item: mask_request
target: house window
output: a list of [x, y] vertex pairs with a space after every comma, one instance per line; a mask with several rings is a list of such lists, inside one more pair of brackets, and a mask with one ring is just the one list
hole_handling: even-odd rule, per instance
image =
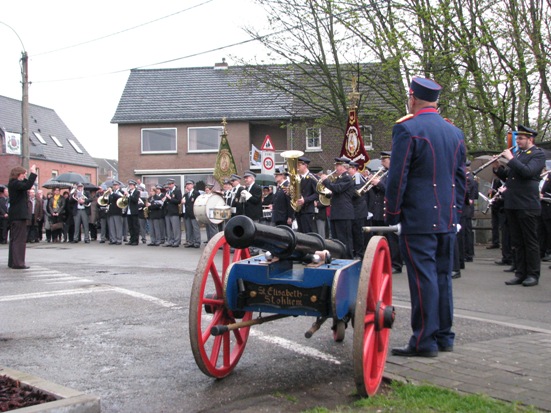
[[54, 135], [50, 135], [51, 138], [58, 147], [63, 147], [63, 146], [57, 137], [53, 136]]
[[372, 150], [373, 148], [373, 136], [372, 132], [373, 128], [371, 125], [362, 125], [360, 128], [362, 132], [362, 139], [364, 143], [364, 146], [366, 150]]
[[52, 170], [51, 173], [51, 178], [54, 178], [58, 176], [59, 174], [58, 170]]
[[46, 142], [39, 132], [33, 132], [33, 133], [39, 142], [45, 145], [46, 143]]
[[307, 128], [306, 131], [306, 150], [321, 150], [321, 128]]
[[69, 142], [76, 152], [80, 154], [83, 154], [83, 152], [75, 141], [71, 139], [68, 139]]
[[223, 131], [223, 127], [216, 127], [192, 127], [188, 128], [188, 152], [217, 152], [219, 148], [221, 135]]
[[150, 129], [142, 129], [141, 145], [141, 153], [177, 153], [177, 132], [175, 128], [152, 128]]

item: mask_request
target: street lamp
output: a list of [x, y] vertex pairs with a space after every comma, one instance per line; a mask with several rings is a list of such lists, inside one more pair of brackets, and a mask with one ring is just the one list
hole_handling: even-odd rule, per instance
[[22, 40], [16, 31], [9, 25], [0, 21], [0, 24], [2, 24], [9, 28], [17, 37], [21, 43], [22, 49], [20, 63], [21, 61], [22, 87], [22, 102], [21, 100], [22, 108], [21, 112], [22, 118], [22, 133], [21, 137], [22, 157], [22, 165], [25, 169], [29, 169], [29, 135], [28, 131], [29, 127], [29, 114], [28, 116], [29, 109], [28, 86], [28, 56]]

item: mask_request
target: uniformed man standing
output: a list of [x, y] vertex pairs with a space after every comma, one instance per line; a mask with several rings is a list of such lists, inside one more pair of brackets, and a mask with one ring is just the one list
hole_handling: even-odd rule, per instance
[[355, 191], [352, 200], [354, 211], [354, 218], [352, 227], [353, 247], [353, 257], [356, 259], [363, 259], [365, 247], [363, 227], [367, 225], [368, 208], [367, 205], [367, 192], [358, 195], [358, 191], [365, 186], [366, 181], [362, 174], [358, 170], [359, 164], [352, 161], [349, 164], [349, 169], [348, 171], [353, 181]]
[[288, 192], [289, 181], [286, 179], [286, 175], [283, 167], [281, 167], [275, 171], [274, 176], [277, 186], [276, 191], [274, 195], [272, 207], [272, 214], [271, 221], [275, 226], [284, 225], [291, 227], [295, 214], [294, 210], [292, 209]]
[[176, 248], [180, 246], [181, 242], [181, 235], [180, 212], [179, 207], [183, 197], [181, 190], [175, 185], [175, 179], [167, 179], [167, 189], [164, 198], [164, 212], [166, 228], [166, 240], [165, 247], [172, 247]]
[[333, 180], [327, 178], [323, 181], [323, 185], [332, 192], [331, 203], [331, 209], [333, 212], [331, 215], [330, 224], [332, 237], [340, 241], [346, 246], [348, 255], [349, 256], [344, 258], [351, 258], [354, 250], [352, 232], [352, 223], [354, 219], [354, 209], [352, 200], [355, 193], [353, 180], [348, 173], [348, 158], [335, 158], [335, 167], [337, 179]]
[[398, 356], [436, 357], [439, 351], [452, 351], [455, 335], [452, 331], [453, 310], [452, 281], [451, 277], [454, 247], [460, 211], [465, 195], [465, 164], [466, 152], [463, 132], [440, 116], [437, 107], [437, 102], [441, 88], [436, 82], [425, 78], [414, 78], [411, 83], [408, 98], [408, 116], [399, 120], [392, 130], [392, 152], [386, 188], [387, 222], [392, 225], [401, 224], [400, 246], [407, 269], [411, 303], [411, 323], [413, 334], [405, 347], [392, 349], [392, 354]]
[[511, 285], [535, 286], [539, 283], [540, 271], [540, 260], [539, 243], [537, 233], [538, 222], [541, 214], [541, 207], [539, 193], [540, 174], [545, 166], [545, 155], [542, 149], [535, 146], [534, 141], [537, 132], [532, 129], [518, 124], [517, 139], [518, 152], [514, 156], [510, 149], [502, 151], [501, 156], [508, 160], [507, 168], [500, 166], [495, 172], [501, 179], [505, 180], [506, 189], [503, 193], [505, 213], [510, 232], [511, 242], [514, 253], [515, 271], [515, 277], [504, 283]]
[[301, 197], [297, 200], [297, 205], [300, 206], [300, 210], [295, 214], [297, 222], [298, 231], [302, 233], [307, 233], [314, 232], [314, 216], [315, 210], [314, 201], [318, 200], [318, 194], [316, 190], [317, 183], [317, 179], [309, 170], [310, 159], [304, 156], [298, 157], [297, 171], [301, 177], [300, 185], [301, 189]]

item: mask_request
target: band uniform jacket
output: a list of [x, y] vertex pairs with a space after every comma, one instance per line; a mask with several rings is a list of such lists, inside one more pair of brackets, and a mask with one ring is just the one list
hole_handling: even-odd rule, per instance
[[345, 172], [333, 182], [326, 178], [323, 182], [325, 187], [332, 191], [331, 204], [331, 221], [346, 220], [354, 220], [354, 209], [352, 201], [355, 194], [354, 183], [348, 172]]
[[240, 185], [236, 185], [238, 186], [234, 187], [230, 190], [231, 192], [231, 200], [232, 216], [239, 215], [243, 215], [243, 203], [240, 202], [241, 192], [244, 188], [244, 187]]
[[301, 189], [301, 195], [304, 199], [304, 203], [301, 208], [298, 214], [314, 214], [315, 210], [314, 202], [319, 200], [318, 194], [316, 188], [318, 180], [312, 173], [308, 172], [307, 175], [302, 178], [300, 183]]
[[501, 166], [494, 172], [503, 180], [506, 180], [505, 184], [507, 189], [503, 194], [504, 204], [504, 209], [519, 209], [540, 210], [541, 208], [539, 193], [540, 174], [545, 166], [545, 154], [541, 148], [534, 146], [528, 150], [517, 153], [514, 158], [509, 161], [507, 167]]
[[194, 219], [196, 218], [194, 212], [194, 205], [196, 200], [200, 195], [199, 191], [197, 189], [193, 188], [194, 189], [190, 192], [186, 192], [184, 196], [185, 202], [184, 206], [185, 206], [184, 218], [190, 219]]
[[[75, 193], [74, 193], [69, 196], [68, 201], [71, 209], [71, 213], [74, 217], [77, 213], [78, 209], [78, 204], [77, 200], [74, 199], [73, 195], [77, 194]], [[84, 197], [86, 197], [88, 201], [85, 201], [84, 206], [86, 207], [84, 209], [87, 215], [90, 215], [90, 209], [91, 197], [89, 192], [87, 191], [83, 191], [82, 193]]]
[[550, 174], [547, 174], [544, 180], [541, 190], [542, 197], [541, 202], [541, 208], [542, 206], [541, 215], [542, 220], [551, 220], [551, 183]]
[[243, 189], [248, 191], [252, 196], [247, 201], [243, 203], [243, 214], [253, 220], [259, 220], [263, 217], [262, 208], [262, 189], [259, 184], [253, 183], [249, 190], [247, 187], [243, 188]]
[[380, 222], [385, 221], [385, 195], [387, 175], [378, 181], [378, 184], [373, 186], [368, 193], [368, 209], [373, 215], [371, 219]]
[[462, 217], [467, 218], [474, 218], [474, 203], [469, 202], [478, 199], [478, 184], [469, 170], [466, 173], [466, 187], [464, 205], [462, 209]]
[[27, 221], [31, 219], [30, 213], [28, 207], [28, 195], [27, 191], [32, 188], [37, 176], [36, 174], [30, 173], [28, 178], [21, 180], [15, 179], [11, 179], [8, 184], [10, 208], [9, 207], [8, 217], [9, 221]]
[[364, 177], [358, 172], [352, 177], [354, 185], [354, 194], [352, 200], [354, 211], [354, 220], [363, 219], [367, 219], [368, 212], [367, 201], [367, 194], [365, 193], [360, 196], [355, 192], [360, 189], [365, 185], [366, 181]]
[[182, 193], [179, 188], [175, 186], [173, 190], [167, 192], [171, 197], [169, 200], [168, 196], [165, 201], [164, 208], [166, 216], [180, 216], [179, 208], [182, 198]]
[[[129, 190], [128, 201], [128, 207], [126, 208], [129, 210], [125, 212], [125, 215], [138, 215], [139, 207], [139, 201], [141, 193], [138, 189], [134, 189], [131, 193]], [[130, 213], [127, 212], [129, 211]]]
[[163, 203], [164, 193], [158, 193], [160, 194], [155, 194], [149, 198], [149, 219], [164, 219]]
[[287, 188], [290, 182], [286, 180], [282, 184], [278, 186], [273, 198], [272, 217], [272, 222], [276, 223], [281, 222], [287, 222], [287, 218], [295, 219], [295, 212], [291, 206], [290, 200], [289, 196], [284, 188]]
[[113, 192], [109, 195], [109, 199], [108, 216], [118, 216], [116, 215], [122, 216], [122, 212], [123, 213], [122, 209], [117, 206], [117, 200], [123, 196], [123, 195], [119, 190]]
[[391, 225], [401, 223], [402, 234], [455, 233], [465, 195], [465, 168], [466, 152], [463, 132], [441, 116], [435, 108], [424, 108], [406, 119], [398, 122], [393, 128], [391, 161], [386, 185], [386, 222]]

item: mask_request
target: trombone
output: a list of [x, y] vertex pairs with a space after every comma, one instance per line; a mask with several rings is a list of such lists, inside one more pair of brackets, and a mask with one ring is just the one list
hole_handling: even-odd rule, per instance
[[388, 169], [382, 168], [380, 168], [363, 186], [355, 191], [358, 197], [362, 196], [370, 190], [374, 185], [372, 182], [375, 178], [380, 180], [388, 174]]

